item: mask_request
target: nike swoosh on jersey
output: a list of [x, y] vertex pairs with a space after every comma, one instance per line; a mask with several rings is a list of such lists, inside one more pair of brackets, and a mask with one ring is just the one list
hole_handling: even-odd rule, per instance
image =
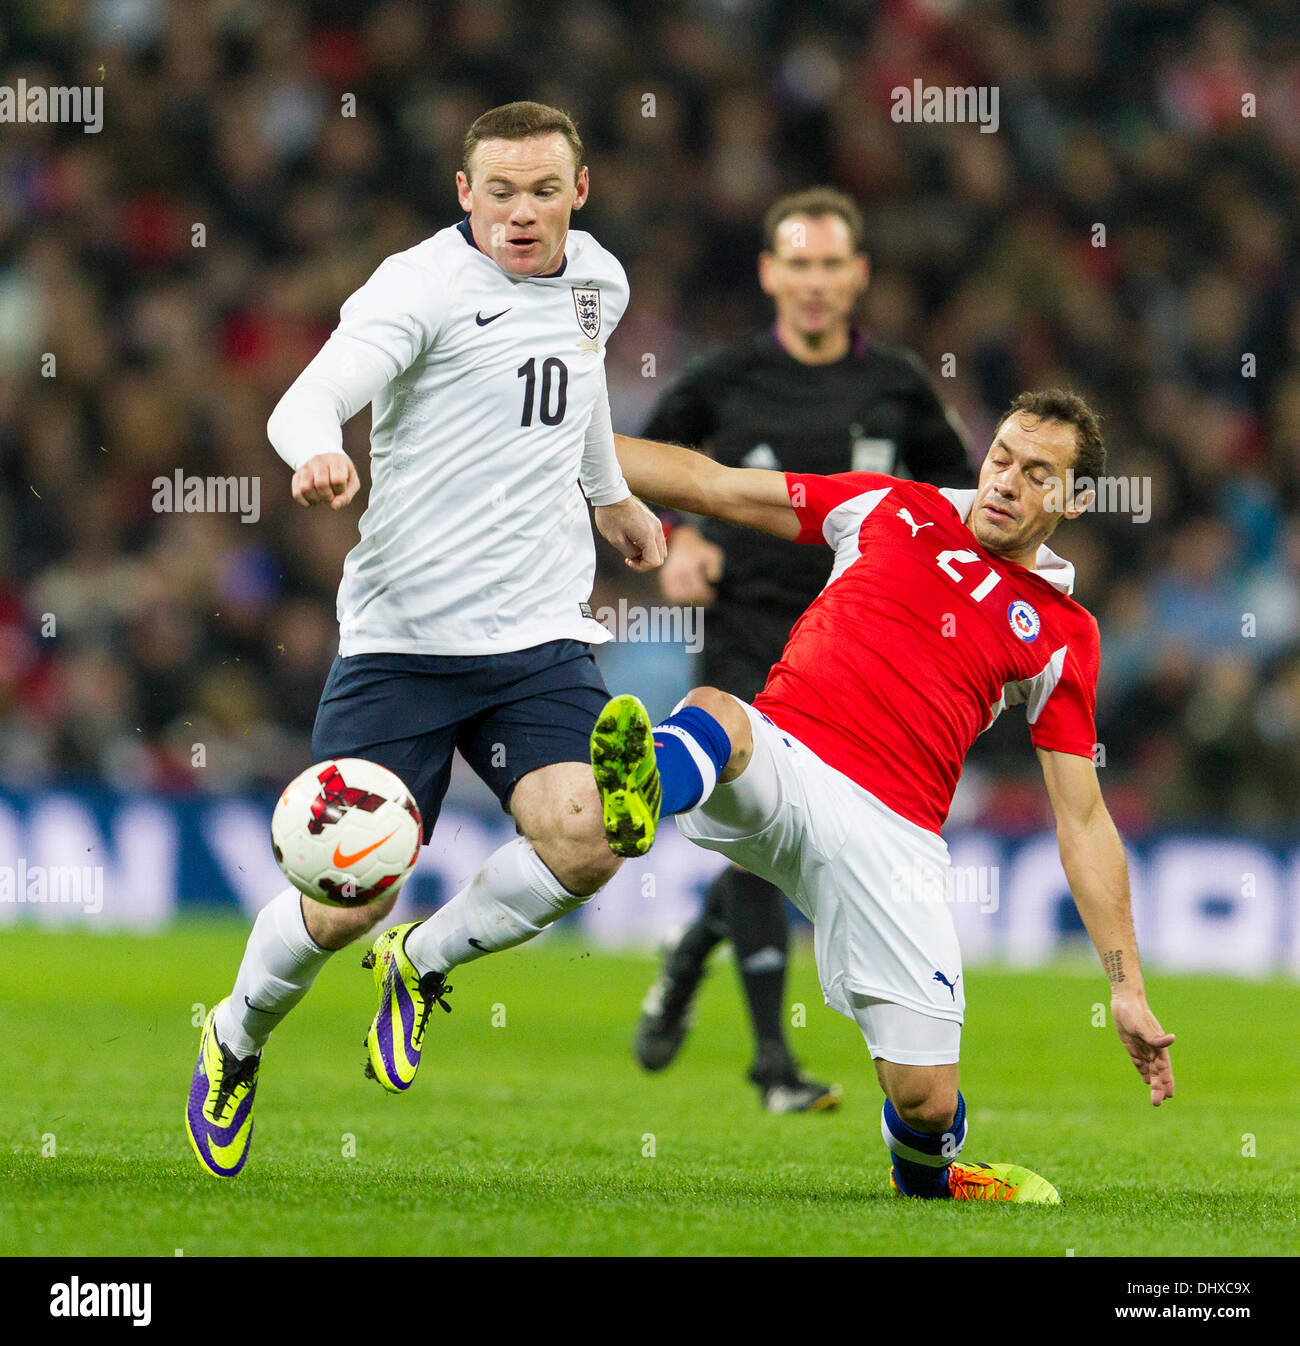
[[480, 313], [476, 313], [475, 321], [477, 325], [481, 327], [489, 324], [510, 311], [510, 307], [486, 318], [484, 318]]

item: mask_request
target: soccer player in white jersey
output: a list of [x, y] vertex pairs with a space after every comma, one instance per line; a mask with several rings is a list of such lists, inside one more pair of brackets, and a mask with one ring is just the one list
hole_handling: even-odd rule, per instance
[[832, 549], [835, 563], [825, 587], [797, 621], [781, 658], [751, 706], [713, 687], [697, 688], [653, 730], [636, 697], [617, 696], [598, 719], [591, 750], [611, 847], [628, 856], [648, 850], [659, 817], [675, 814], [682, 834], [779, 885], [813, 922], [816, 959], [826, 1002], [861, 1026], [885, 1096], [881, 1123], [896, 1190], [911, 1197], [1056, 1203], [1056, 1188], [1021, 1165], [965, 1163], [966, 1105], [957, 1082], [966, 986], [951, 912], [947, 847], [940, 836], [966, 752], [1004, 708], [1023, 704], [1055, 817], [1063, 871], [1110, 983], [1112, 1020], [1156, 1107], [1174, 1094], [1170, 1043], [1147, 1003], [1132, 923], [1124, 849], [1101, 796], [1094, 761], [1099, 635], [1094, 618], [1071, 597], [1074, 568], [1045, 545], [1057, 525], [1087, 509], [1106, 460], [1096, 417], [1077, 395], [1051, 390], [1019, 396], [998, 424], [975, 490], [953, 490], [866, 471], [827, 475], [729, 468], [688, 450], [637, 440], [619, 441], [629, 482], [650, 501]]
[[[595, 239], [568, 226], [589, 193], [581, 139], [567, 114], [537, 103], [512, 103], [483, 114], [468, 131], [457, 189], [465, 220], [386, 260], [343, 307], [338, 328], [274, 409], [267, 435], [293, 470], [292, 496], [305, 506], [345, 507], [360, 488], [355, 466], [342, 450], [341, 426], [372, 403], [370, 496], [338, 595], [340, 648], [324, 689], [313, 734], [314, 758], [362, 757], [390, 768], [412, 789], [429, 841], [458, 749], [512, 815], [521, 835], [491, 856], [466, 887], [426, 921], [388, 929], [368, 952], [381, 1004], [367, 1036], [367, 1073], [392, 1092], [406, 1090], [414, 1080], [430, 1007], [445, 1003], [450, 968], [529, 939], [600, 889], [618, 867], [603, 836], [599, 803], [587, 760], [590, 729], [607, 697], [589, 647], [610, 637], [588, 608], [596, 563], [587, 504], [601, 533], [637, 571], [661, 565], [666, 551], [658, 519], [629, 493], [615, 454], [603, 367], [605, 344], [629, 301], [624, 268]], [[260, 1054], [273, 1028], [305, 994], [329, 956], [367, 932], [391, 911], [396, 894], [358, 908], [327, 907], [289, 887], [258, 914], [232, 991], [206, 1019], [187, 1106], [187, 1133], [203, 1167], [219, 1177], [237, 1175], [248, 1156]]]

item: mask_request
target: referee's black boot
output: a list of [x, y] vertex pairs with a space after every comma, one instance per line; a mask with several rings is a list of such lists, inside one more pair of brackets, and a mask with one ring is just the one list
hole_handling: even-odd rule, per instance
[[781, 1041], [761, 1043], [757, 1059], [747, 1078], [759, 1088], [761, 1105], [768, 1111], [778, 1114], [828, 1111], [837, 1107], [842, 1097], [842, 1087], [838, 1084], [829, 1085], [807, 1079], [802, 1075], [797, 1062]]
[[697, 990], [705, 974], [708, 954], [717, 942], [717, 937], [697, 924], [687, 929], [668, 951], [660, 974], [649, 990], [642, 1004], [634, 1042], [634, 1056], [644, 1069], [652, 1072], [664, 1069], [675, 1059], [690, 1028], [692, 1007]]

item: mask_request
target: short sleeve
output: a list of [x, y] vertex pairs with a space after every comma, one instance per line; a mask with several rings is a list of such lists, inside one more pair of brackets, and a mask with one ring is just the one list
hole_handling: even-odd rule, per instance
[[1036, 748], [1092, 758], [1096, 747], [1095, 709], [1100, 658], [1099, 635], [1095, 620], [1088, 616], [1086, 624], [1081, 623], [1079, 633], [1066, 647], [1060, 674], [1030, 726], [1032, 742]]
[[842, 532], [830, 517], [851, 501], [862, 500], [863, 509], [843, 512], [846, 523], [851, 517], [857, 521], [850, 526], [857, 527], [866, 513], [898, 484], [898, 479], [879, 473], [856, 472], [828, 475], [793, 473], [785, 474], [790, 501], [801, 524], [801, 532], [795, 540], [800, 543], [838, 546]]

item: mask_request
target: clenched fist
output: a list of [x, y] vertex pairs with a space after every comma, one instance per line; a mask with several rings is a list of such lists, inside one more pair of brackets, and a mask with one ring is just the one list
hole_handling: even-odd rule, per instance
[[292, 497], [305, 508], [328, 502], [333, 510], [341, 509], [351, 501], [359, 489], [360, 483], [356, 468], [348, 456], [340, 451], [315, 455], [295, 472], [291, 482]]
[[634, 495], [614, 504], [593, 507], [593, 514], [596, 526], [601, 535], [624, 556], [627, 565], [635, 571], [652, 570], [663, 564], [667, 551], [662, 526], [657, 516]]

